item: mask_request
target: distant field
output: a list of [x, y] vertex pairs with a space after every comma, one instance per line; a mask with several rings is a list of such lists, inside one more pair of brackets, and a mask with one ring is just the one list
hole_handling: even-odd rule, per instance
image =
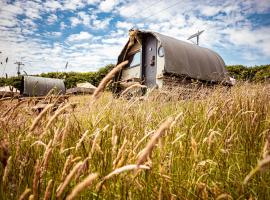
[[[224, 87], [206, 88], [199, 90], [176, 90], [172, 92], [151, 91], [143, 98], [134, 97], [128, 100], [124, 98], [114, 99], [110, 93], [106, 93], [93, 104], [91, 96], [75, 96], [55, 111], [52, 111], [53, 105], [48, 105], [40, 115], [32, 111], [33, 103], [28, 100], [18, 104], [17, 100], [9, 101], [0, 101], [0, 162], [0, 171], [2, 179], [0, 183], [0, 193], [1, 199], [140, 199], [270, 199], [270, 172], [269, 168], [270, 164], [270, 85], [241, 83], [229, 89]], [[77, 102], [77, 107], [70, 106]]]

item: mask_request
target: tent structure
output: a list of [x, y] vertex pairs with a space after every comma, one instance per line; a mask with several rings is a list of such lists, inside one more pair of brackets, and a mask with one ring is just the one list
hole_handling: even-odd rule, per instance
[[225, 82], [230, 84], [230, 80], [223, 60], [217, 53], [209, 49], [173, 38], [159, 33], [148, 31], [131, 30], [129, 33], [130, 37], [120, 54], [118, 58], [118, 64], [126, 60], [129, 60], [128, 65], [119, 73], [115, 79], [116, 86], [123, 85], [128, 82], [139, 82], [149, 87], [163, 87], [166, 83], [166, 78], [169, 75], [176, 75], [177, 77], [193, 79], [210, 82]]
[[94, 93], [94, 92], [96, 88], [96, 87], [92, 85], [92, 84], [88, 82], [83, 82], [85, 83], [78, 83], [76, 86], [76, 87], [68, 89], [67, 90], [67, 94], [90, 94]]
[[20, 91], [12, 86], [8, 85], [10, 86], [6, 86], [0, 87], [0, 97], [5, 97], [16, 96], [20, 94]]

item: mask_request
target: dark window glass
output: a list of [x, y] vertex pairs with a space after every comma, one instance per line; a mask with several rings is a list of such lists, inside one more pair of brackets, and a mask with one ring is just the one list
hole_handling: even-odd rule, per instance
[[129, 63], [129, 67], [132, 67], [139, 66], [141, 61], [141, 52], [139, 51], [134, 54], [130, 56], [129, 61], [130, 65]]

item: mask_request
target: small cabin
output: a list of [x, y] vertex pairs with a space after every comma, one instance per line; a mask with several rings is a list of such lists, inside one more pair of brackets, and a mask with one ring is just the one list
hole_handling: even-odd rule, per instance
[[174, 80], [178, 80], [178, 82], [185, 82], [188, 80], [196, 80], [214, 83], [225, 83], [230, 84], [230, 80], [223, 60], [219, 54], [209, 49], [173, 38], [159, 33], [147, 31], [130, 30], [129, 34], [130, 36], [129, 40], [124, 47], [118, 58], [118, 64], [128, 59], [129, 62], [116, 77], [115, 80], [116, 88], [119, 88], [127, 86], [134, 82], [138, 82], [145, 85], [149, 88], [156, 87], [161, 88], [165, 86], [169, 77], [174, 77]]

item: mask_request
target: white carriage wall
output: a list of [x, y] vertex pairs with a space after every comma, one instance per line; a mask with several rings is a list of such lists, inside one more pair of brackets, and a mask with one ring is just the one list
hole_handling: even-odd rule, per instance
[[157, 46], [156, 65], [157, 69], [156, 74], [156, 82], [158, 87], [161, 88], [162, 88], [163, 84], [163, 74], [165, 62], [165, 61], [164, 57], [166, 56], [161, 57], [158, 55], [158, 51], [161, 45], [160, 41], [157, 40], [158, 44]]
[[137, 79], [137, 78], [140, 79], [141, 77], [141, 66], [135, 66], [137, 67], [133, 67], [125, 69], [122, 72], [122, 78], [123, 80], [134, 79], [134, 78]]

